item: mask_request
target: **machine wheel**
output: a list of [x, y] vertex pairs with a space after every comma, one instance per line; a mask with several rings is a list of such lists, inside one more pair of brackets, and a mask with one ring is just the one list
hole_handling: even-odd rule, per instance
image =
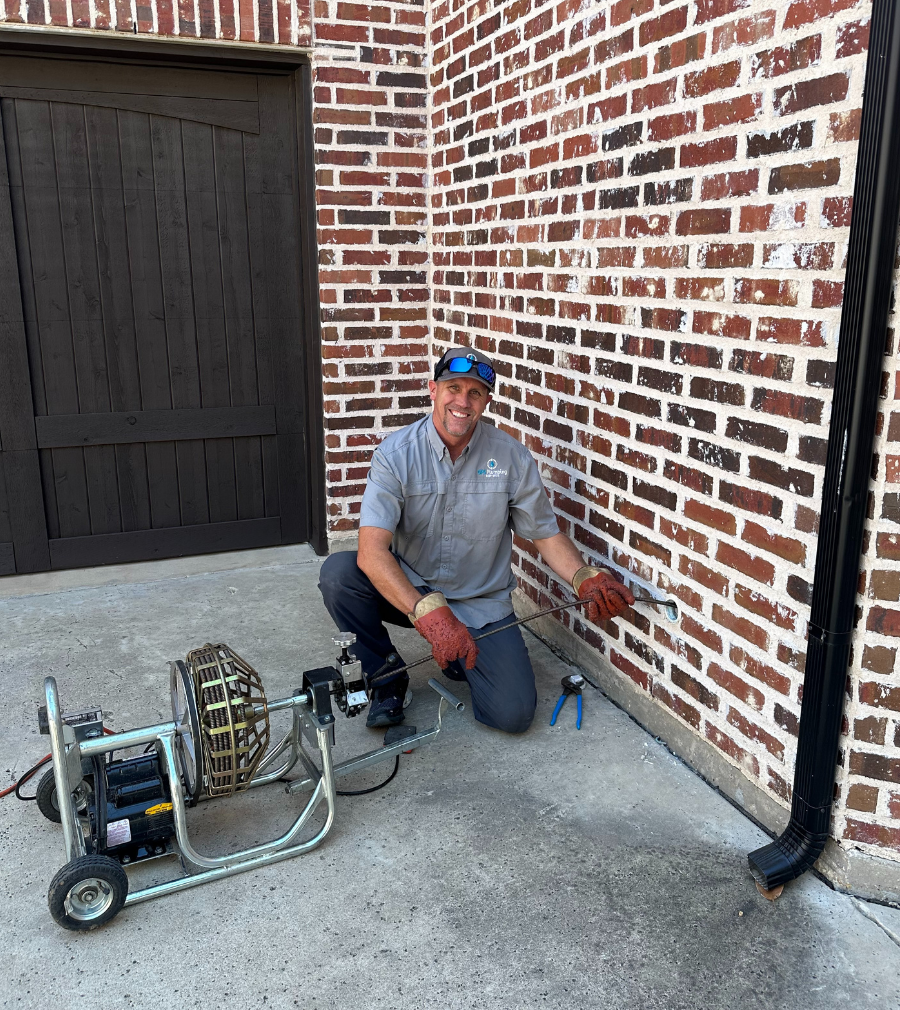
[[[38, 809], [47, 819], [55, 823], [61, 823], [54, 773], [52, 769], [44, 774], [38, 785], [35, 798]], [[80, 815], [87, 811], [90, 788], [85, 781], [78, 788], [73, 794], [76, 810]]]
[[203, 787], [203, 759], [199, 713], [194, 679], [186, 664], [181, 659], [170, 663], [170, 679], [173, 719], [176, 724], [175, 750], [180, 768], [184, 789], [189, 805], [193, 806], [197, 803]]
[[124, 870], [118, 862], [110, 857], [99, 855], [87, 855], [78, 857], [61, 868], [54, 877], [49, 887], [48, 902], [51, 915], [57, 924], [74, 931], [85, 931], [94, 929], [111, 920], [123, 908], [128, 892], [128, 879]]

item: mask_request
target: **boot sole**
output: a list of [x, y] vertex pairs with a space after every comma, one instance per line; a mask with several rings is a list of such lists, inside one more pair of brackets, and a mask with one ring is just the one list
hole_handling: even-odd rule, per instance
[[405, 717], [402, 711], [396, 714], [385, 713], [381, 713], [374, 717], [369, 717], [366, 722], [366, 727], [376, 729], [398, 725], [403, 722]]

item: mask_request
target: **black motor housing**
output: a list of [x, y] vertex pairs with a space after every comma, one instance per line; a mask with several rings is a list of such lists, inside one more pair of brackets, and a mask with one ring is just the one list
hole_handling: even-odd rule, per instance
[[170, 788], [167, 779], [162, 773], [159, 755], [155, 751], [137, 757], [105, 763], [102, 758], [94, 758], [94, 789], [89, 810], [93, 849], [95, 853], [108, 855], [127, 863], [160, 855], [167, 851], [166, 841], [175, 834]]

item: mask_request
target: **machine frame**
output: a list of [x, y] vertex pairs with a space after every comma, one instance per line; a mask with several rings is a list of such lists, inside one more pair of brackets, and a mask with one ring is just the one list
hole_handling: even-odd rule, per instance
[[[440, 696], [436, 718], [431, 728], [337, 764], [333, 763], [334, 719], [330, 697], [340, 685], [340, 673], [321, 671], [304, 673], [304, 688], [288, 698], [265, 703], [267, 712], [291, 711], [293, 724], [279, 742], [269, 748], [247, 787], [254, 788], [277, 782], [299, 763], [307, 775], [286, 785], [287, 795], [311, 788], [313, 793], [288, 831], [270, 841], [221, 856], [202, 855], [191, 843], [187, 824], [184, 774], [185, 744], [196, 754], [200, 743], [196, 738], [196, 719], [188, 712], [187, 717], [155, 725], [79, 740], [73, 727], [64, 720], [55, 677], [46, 677], [44, 685], [57, 800], [67, 862], [58, 874], [89, 855], [90, 826], [79, 816], [73, 796], [84, 778], [82, 761], [126, 749], [154, 745], [160, 754], [162, 770], [169, 782], [174, 819], [174, 845], [166, 853], [181, 854], [185, 875], [128, 892], [121, 908], [298, 856], [317, 847], [329, 833], [335, 818], [336, 779], [369, 767], [435, 738], [441, 731], [446, 705], [461, 713], [465, 705], [433, 677], [427, 683]], [[73, 925], [68, 928], [92, 928], [92, 919], [107, 922], [113, 915], [101, 919], [105, 907], [99, 895], [90, 900], [83, 895], [94, 895], [96, 881], [82, 893], [81, 915], [86, 925]], [[307, 822], [323, 801], [328, 809], [325, 822], [310, 838], [299, 840]], [[304, 745], [304, 740], [319, 752], [318, 765]]]

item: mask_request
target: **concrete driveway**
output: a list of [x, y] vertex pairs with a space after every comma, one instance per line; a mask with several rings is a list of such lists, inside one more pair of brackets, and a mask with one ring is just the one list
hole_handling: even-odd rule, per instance
[[[271, 867], [123, 910], [111, 925], [83, 936], [59, 929], [48, 916], [45, 890], [63, 858], [60, 832], [30, 804], [2, 800], [0, 879], [7, 924], [0, 1007], [209, 1007], [398, 1008], [689, 1008], [900, 1007], [900, 912], [855, 902], [808, 875], [771, 904], [759, 896], [746, 869], [746, 852], [765, 841], [763, 833], [601, 695], [588, 689], [580, 733], [571, 701], [552, 730], [547, 724], [566, 666], [535, 638], [526, 636], [538, 676], [539, 714], [523, 737], [506, 738], [475, 723], [470, 712], [449, 715], [439, 740], [402, 759], [399, 775], [385, 790], [367, 796], [339, 798], [336, 828], [318, 851]], [[0, 580], [0, 682], [7, 710], [0, 773], [15, 778], [49, 748], [36, 729], [44, 675], [56, 676], [65, 709], [101, 704], [112, 728], [127, 728], [170, 719], [167, 661], [207, 641], [225, 641], [260, 670], [270, 698], [285, 696], [299, 683], [298, 672], [333, 660], [332, 627], [316, 589], [319, 561], [306, 547]], [[301, 801], [274, 787], [191, 810], [199, 845], [219, 852], [281, 833]], [[437, 670], [429, 665], [414, 672], [415, 699], [407, 719], [421, 728], [430, 725], [436, 698], [424, 684]], [[378, 745], [378, 735], [338, 715], [338, 758]], [[412, 630], [395, 637], [407, 660], [423, 654], [423, 643]], [[168, 860], [140, 867], [143, 878], [173, 874]], [[374, 784], [385, 771], [383, 765], [357, 783]], [[450, 685], [467, 701], [466, 686]]]

